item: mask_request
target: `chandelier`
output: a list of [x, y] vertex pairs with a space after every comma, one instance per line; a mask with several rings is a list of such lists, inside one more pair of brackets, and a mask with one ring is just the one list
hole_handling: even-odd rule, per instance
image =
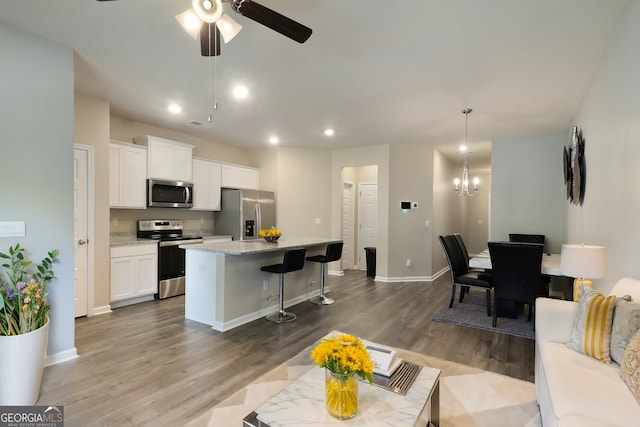
[[476, 176], [473, 180], [473, 184], [474, 186], [472, 192], [469, 189], [469, 170], [467, 158], [468, 148], [468, 115], [472, 112], [472, 108], [467, 108], [462, 111], [465, 116], [465, 144], [459, 148], [464, 152], [464, 159], [462, 179], [461, 181], [457, 176], [454, 180], [454, 190], [458, 197], [464, 196], [473, 197], [478, 190], [479, 179]]

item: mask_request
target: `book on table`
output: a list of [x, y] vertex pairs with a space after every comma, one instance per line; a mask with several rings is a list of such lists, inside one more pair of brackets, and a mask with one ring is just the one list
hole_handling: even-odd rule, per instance
[[373, 373], [387, 377], [390, 377], [393, 373], [400, 365], [402, 363], [402, 359], [396, 355], [396, 352], [393, 348], [381, 345], [371, 342], [362, 340], [374, 366]]

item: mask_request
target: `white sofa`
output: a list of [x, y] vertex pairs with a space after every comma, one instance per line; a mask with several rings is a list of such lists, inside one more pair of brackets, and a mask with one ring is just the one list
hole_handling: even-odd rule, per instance
[[[606, 364], [567, 347], [579, 303], [539, 297], [536, 302], [535, 331], [535, 383], [537, 398], [544, 427], [580, 427], [613, 426], [636, 427], [640, 426], [640, 405], [620, 376], [617, 363]], [[634, 302], [640, 302], [640, 280], [630, 279], [621, 279], [609, 294], [618, 296], [631, 295]]]

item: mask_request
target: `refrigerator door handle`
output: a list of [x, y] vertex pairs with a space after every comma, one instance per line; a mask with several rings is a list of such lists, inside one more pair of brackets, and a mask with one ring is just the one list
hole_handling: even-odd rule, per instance
[[262, 222], [260, 205], [257, 203], [255, 206], [256, 228], [257, 226], [257, 228], [258, 233], [262, 228]]

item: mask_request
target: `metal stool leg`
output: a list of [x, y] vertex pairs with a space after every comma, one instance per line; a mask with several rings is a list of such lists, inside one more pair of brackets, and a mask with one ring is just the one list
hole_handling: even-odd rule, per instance
[[320, 296], [316, 297], [310, 299], [309, 302], [320, 305], [329, 305], [334, 303], [335, 301], [334, 299], [326, 297], [324, 294], [325, 276], [325, 263], [321, 263], [321, 285]]
[[283, 305], [284, 299], [284, 273], [279, 273], [279, 311], [273, 314], [266, 317], [266, 319], [273, 322], [280, 323], [290, 322], [296, 319], [298, 317], [293, 313], [287, 313], [284, 309]]

